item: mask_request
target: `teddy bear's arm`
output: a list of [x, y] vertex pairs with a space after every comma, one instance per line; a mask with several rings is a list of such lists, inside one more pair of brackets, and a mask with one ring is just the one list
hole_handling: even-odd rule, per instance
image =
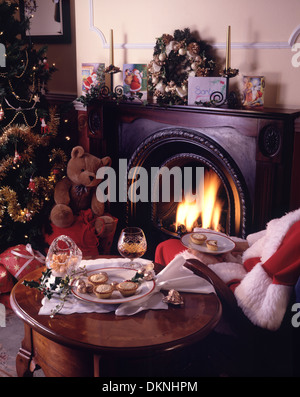
[[55, 187], [54, 194], [54, 199], [56, 204], [62, 204], [69, 205], [70, 201], [70, 195], [69, 191], [72, 184], [70, 180], [68, 178], [64, 178], [58, 182]]

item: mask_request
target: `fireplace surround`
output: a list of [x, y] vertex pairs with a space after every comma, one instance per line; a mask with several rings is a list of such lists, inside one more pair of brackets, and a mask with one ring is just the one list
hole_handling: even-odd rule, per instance
[[[110, 101], [100, 101], [92, 104], [88, 109], [89, 141], [89, 151], [98, 156], [110, 155], [117, 172], [118, 159], [127, 159], [128, 170], [134, 167], [143, 167], [149, 171], [151, 167], [193, 167], [202, 166], [207, 171], [214, 171], [221, 180], [227, 207], [225, 217], [225, 232], [229, 234], [244, 237], [249, 233], [263, 229], [268, 221], [300, 206], [300, 193], [297, 185], [300, 175], [299, 159], [300, 149], [299, 141], [300, 133], [299, 120], [300, 112], [295, 110], [266, 109], [262, 111], [236, 110], [224, 108], [208, 108], [185, 106], [170, 106], [144, 105], [133, 103], [114, 103]], [[154, 246], [160, 241], [171, 236], [161, 226], [161, 215], [171, 210], [172, 205], [167, 206], [160, 203], [133, 203], [129, 200], [125, 203], [111, 203], [111, 210], [119, 219], [119, 227], [129, 224], [138, 225], [145, 228], [147, 233], [151, 233]], [[120, 189], [128, 189], [132, 180], [126, 180]]]

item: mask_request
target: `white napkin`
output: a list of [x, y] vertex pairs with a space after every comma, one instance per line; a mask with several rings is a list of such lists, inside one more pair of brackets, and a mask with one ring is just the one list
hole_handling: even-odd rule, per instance
[[[117, 316], [127, 315], [132, 315], [141, 311], [151, 309], [167, 309], [168, 305], [162, 301], [163, 295], [159, 290], [167, 290], [174, 289], [180, 292], [207, 293], [216, 292], [210, 283], [196, 275], [190, 270], [184, 267], [185, 259], [183, 255], [177, 255], [156, 277], [155, 281], [156, 285], [152, 292], [143, 298], [118, 305], [100, 304], [78, 300], [74, 295], [69, 295], [62, 308], [59, 313], [63, 314], [80, 313], [88, 313], [92, 312], [105, 313], [114, 311]], [[119, 266], [124, 263], [124, 259], [101, 259], [82, 261], [81, 265], [85, 265], [87, 270], [91, 270], [99, 268]], [[45, 315], [49, 315], [52, 311], [60, 302], [59, 296], [53, 296], [50, 300], [47, 298], [43, 298], [41, 308], [38, 314]], [[141, 259], [138, 261], [144, 265], [151, 263], [151, 261]]]

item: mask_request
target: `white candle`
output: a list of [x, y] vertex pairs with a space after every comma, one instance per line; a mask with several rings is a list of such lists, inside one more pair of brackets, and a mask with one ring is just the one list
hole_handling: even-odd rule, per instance
[[228, 26], [227, 34], [226, 51], [226, 69], [227, 71], [230, 67], [231, 47], [231, 42], [230, 44], [231, 38], [231, 28], [232, 27]]
[[114, 50], [113, 35], [113, 29], [111, 29], [111, 35], [110, 50], [110, 65], [114, 65]]

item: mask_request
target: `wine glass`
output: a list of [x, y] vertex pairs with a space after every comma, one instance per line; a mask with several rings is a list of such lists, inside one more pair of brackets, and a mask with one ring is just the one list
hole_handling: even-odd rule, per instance
[[144, 255], [147, 249], [147, 243], [144, 232], [141, 228], [137, 227], [125, 227], [121, 232], [118, 242], [118, 251], [123, 257], [131, 259], [131, 262], [124, 264], [125, 267], [130, 266], [135, 269], [138, 269], [142, 267], [140, 264], [133, 262], [134, 259], [141, 257]]

